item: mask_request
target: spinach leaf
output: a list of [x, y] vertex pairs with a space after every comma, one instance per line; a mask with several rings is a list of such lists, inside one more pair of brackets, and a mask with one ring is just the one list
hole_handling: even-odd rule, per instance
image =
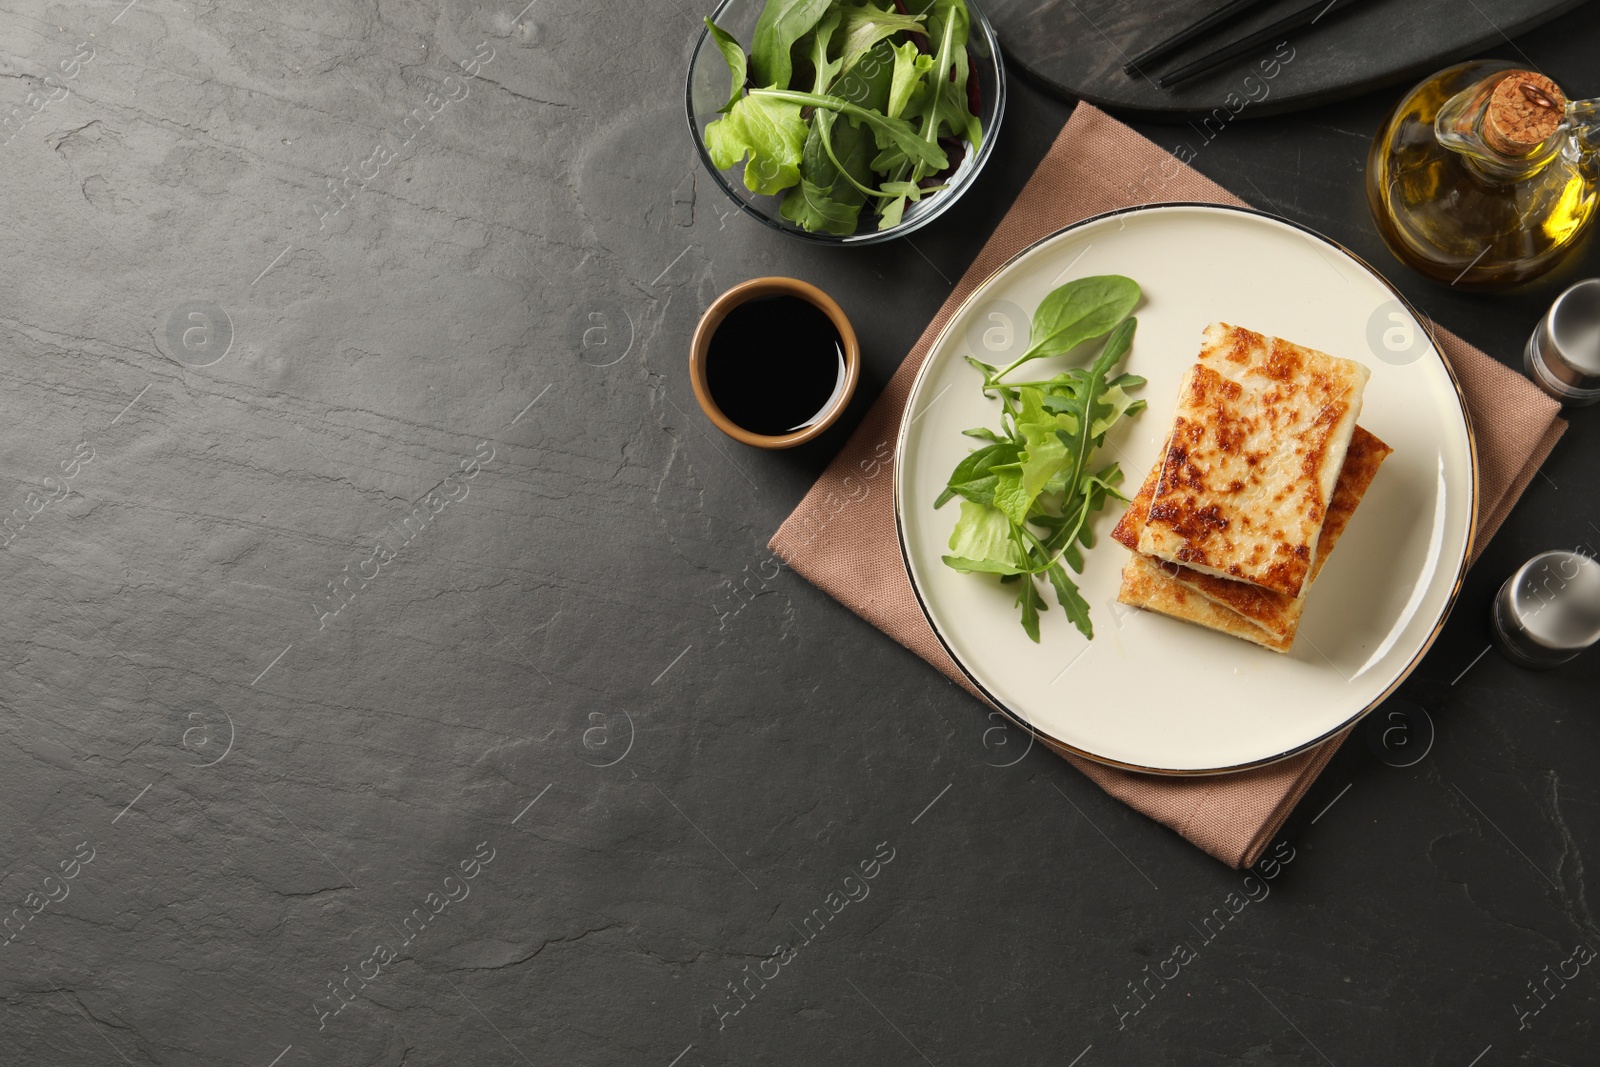
[[847, 69], [842, 67], [828, 94], [872, 110], [883, 111], [887, 104], [893, 61], [892, 45], [881, 41], [864, 60]]
[[956, 494], [975, 503], [992, 504], [997, 477], [993, 472], [993, 467], [1014, 464], [1019, 456], [1019, 447], [1007, 438], [1000, 438], [992, 433], [993, 444], [975, 450], [959, 463], [951, 475], [946, 488], [935, 502], [935, 508], [939, 508]]
[[[876, 150], [870, 130], [837, 120], [838, 113], [823, 108], [814, 111], [803, 152], [800, 187], [789, 190], [780, 206], [781, 216], [809, 231], [849, 236], [857, 231], [860, 212], [869, 195], [864, 189], [874, 180], [869, 164]], [[873, 53], [874, 63], [864, 63], [834, 80], [836, 94], [871, 110], [882, 110], [887, 102], [891, 77], [890, 46], [885, 42]]]
[[1078, 279], [1059, 287], [1046, 296], [1033, 316], [1030, 345], [1021, 357], [992, 376], [991, 385], [1021, 364], [1037, 358], [1063, 354], [1085, 341], [1106, 334], [1130, 313], [1141, 297], [1140, 287], [1130, 279], [1119, 275], [1102, 275]]
[[724, 57], [730, 70], [732, 84], [728, 101], [719, 111], [726, 113], [743, 94], [747, 78], [747, 62], [745, 54], [736, 40], [707, 16], [704, 21], [715, 44]]
[[768, 0], [760, 15], [754, 32], [750, 56], [750, 62], [757, 84], [783, 89], [789, 88], [792, 73], [791, 47], [820, 22], [835, 0]]
[[788, 190], [779, 208], [781, 216], [810, 232], [823, 232], [846, 236], [856, 232], [860, 209], [865, 198], [859, 198], [851, 203], [835, 197], [830, 189], [817, 185], [805, 176], [803, 170], [799, 185]]

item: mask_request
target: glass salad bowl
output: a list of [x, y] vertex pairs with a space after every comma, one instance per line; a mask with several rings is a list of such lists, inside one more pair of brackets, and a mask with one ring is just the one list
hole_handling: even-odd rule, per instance
[[[769, 227], [802, 240], [824, 244], [870, 244], [890, 240], [922, 228], [949, 209], [976, 178], [991, 153], [1005, 107], [1005, 80], [999, 45], [991, 25], [976, 4], [967, 0], [969, 23], [968, 45], [970, 101], [974, 102], [982, 136], [976, 146], [963, 139], [954, 171], [940, 180], [945, 187], [906, 204], [899, 222], [880, 230], [880, 217], [870, 199], [861, 209], [853, 232], [842, 234], [806, 229], [781, 213], [783, 198], [802, 194], [798, 186], [775, 195], [763, 195], [746, 188], [743, 163], [719, 171], [704, 138], [707, 125], [720, 118], [730, 92], [730, 68], [709, 30], [701, 31], [690, 62], [686, 92], [687, 119], [701, 159], [716, 184], [747, 214]], [[748, 52], [765, 0], [724, 0], [710, 18]], [[957, 150], [947, 138], [940, 143], [953, 160]], [[889, 42], [867, 60], [882, 60]], [[840, 92], [847, 100], [853, 93]]]

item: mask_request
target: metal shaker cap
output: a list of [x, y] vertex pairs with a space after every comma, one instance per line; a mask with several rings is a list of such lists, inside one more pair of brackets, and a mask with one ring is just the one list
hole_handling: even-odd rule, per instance
[[1525, 369], [1530, 377], [1543, 391], [1566, 404], [1580, 406], [1600, 402], [1600, 278], [1591, 278], [1577, 283], [1559, 295], [1528, 341], [1524, 354]]
[[1600, 643], [1600, 562], [1580, 552], [1556, 550], [1535, 555], [1507, 580], [1497, 596], [1492, 615], [1492, 635], [1514, 662], [1531, 667], [1550, 667], [1569, 660], [1585, 649]]

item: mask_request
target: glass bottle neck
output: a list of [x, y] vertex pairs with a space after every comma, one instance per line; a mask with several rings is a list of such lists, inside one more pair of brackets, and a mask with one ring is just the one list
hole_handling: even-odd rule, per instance
[[1491, 181], [1504, 183], [1522, 181], [1535, 175], [1556, 159], [1561, 158], [1586, 170], [1600, 154], [1600, 98], [1567, 102], [1562, 106], [1560, 119], [1553, 132], [1537, 143], [1520, 152], [1505, 151], [1503, 145], [1497, 147], [1485, 133], [1485, 120], [1495, 88], [1505, 75], [1489, 77], [1454, 96], [1443, 105], [1435, 120], [1435, 134], [1440, 144], [1464, 157], [1472, 170]]

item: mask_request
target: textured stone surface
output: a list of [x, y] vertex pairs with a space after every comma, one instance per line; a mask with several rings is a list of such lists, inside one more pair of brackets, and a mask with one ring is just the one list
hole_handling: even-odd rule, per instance
[[[1594, 657], [1536, 677], [1482, 653], [1491, 592], [1533, 550], [1600, 540], [1600, 423], [1586, 410], [1470, 579], [1456, 616], [1404, 692], [1429, 711], [1437, 738], [1379, 759], [1363, 740], [1341, 752], [1284, 832], [1289, 865], [1208, 944], [1196, 929], [1244, 880], [1111, 800], [1057, 760], [1004, 736], [952, 685], [772, 562], [763, 545], [920, 331], [1064, 120], [1066, 109], [1017, 85], [996, 155], [979, 186], [933, 230], [874, 251], [822, 251], [782, 240], [734, 213], [699, 171], [681, 119], [681, 74], [695, 28], [689, 6], [445, 3], [15, 3], [0, 14], [0, 110], [44, 105], [0, 144], [3, 505], [32, 515], [0, 553], [9, 606], [0, 622], [0, 885], [15, 938], [0, 945], [0, 1062], [32, 1065], [569, 1064], [1575, 1064], [1592, 1062], [1600, 980], [1591, 964], [1538, 1005], [1527, 988], [1600, 934], [1586, 880], [1600, 830]], [[848, 423], [806, 450], [770, 456], [722, 440], [697, 411], [685, 372], [685, 343], [700, 309], [722, 288], [757, 273], [791, 273], [827, 287], [855, 319], [866, 360], [863, 386]], [[1508, 362], [1553, 292], [1600, 263], [1591, 248], [1557, 277], [1511, 297], [1472, 297], [1420, 281], [1394, 264], [1372, 233], [1359, 181], [1387, 97], [1226, 129], [1195, 164], [1244, 196], [1324, 230], [1387, 269], [1425, 310]], [[1576, 95], [1595, 95], [1593, 11], [1513, 45]], [[1199, 951], [1138, 1015], [1128, 984], [1161, 967], [1181, 938]], [[372, 158], [379, 139], [396, 152], [340, 211], [327, 186]], [[775, 975], [736, 1016], [728, 985], [760, 969]], [[440, 105], [403, 148], [397, 126], [433, 92]], [[840, 911], [806, 944], [796, 926], [829, 897]], [[328, 582], [368, 576], [337, 615]], [[1148, 126], [1169, 147], [1193, 131]]]

